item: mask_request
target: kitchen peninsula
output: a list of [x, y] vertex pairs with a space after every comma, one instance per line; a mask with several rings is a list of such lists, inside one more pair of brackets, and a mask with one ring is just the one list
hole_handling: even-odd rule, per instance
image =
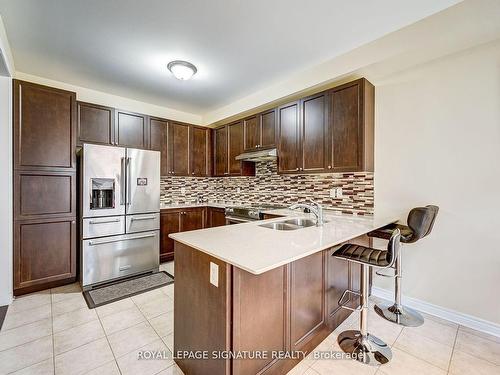
[[[344, 320], [349, 316], [350, 311], [339, 307], [338, 301], [345, 289], [359, 290], [359, 266], [331, 257], [337, 245], [347, 242], [368, 244], [367, 233], [395, 221], [391, 218], [374, 215], [365, 217], [339, 214], [325, 214], [324, 226], [299, 227], [294, 230], [278, 230], [269, 225], [299, 218], [315, 220], [307, 215], [287, 210], [273, 210], [268, 213], [282, 217], [236, 225], [219, 227], [169, 235], [175, 242], [175, 289], [174, 316], [183, 318], [174, 320], [174, 356], [187, 351], [208, 353], [208, 359], [177, 358], [176, 362], [186, 374], [284, 374], [303, 358], [275, 358], [271, 352], [310, 352]], [[211, 354], [229, 350], [234, 353], [267, 352], [266, 358], [214, 358]], [[359, 302], [352, 300], [350, 305], [355, 308]]]

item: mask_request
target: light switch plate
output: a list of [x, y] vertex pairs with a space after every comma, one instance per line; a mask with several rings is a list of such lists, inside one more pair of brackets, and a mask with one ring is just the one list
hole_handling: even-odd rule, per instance
[[186, 193], [186, 189], [183, 187], [181, 187], [180, 192], [181, 190], [181, 195], [185, 195]]
[[212, 262], [210, 262], [210, 283], [215, 286], [218, 287], [219, 273], [219, 266], [216, 264]]

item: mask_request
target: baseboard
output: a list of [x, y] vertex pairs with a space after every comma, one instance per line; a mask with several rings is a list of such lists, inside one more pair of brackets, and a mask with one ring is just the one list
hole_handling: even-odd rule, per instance
[[[500, 337], [500, 325], [489, 321], [439, 306], [415, 298], [402, 296], [403, 304], [422, 312], [471, 328], [494, 336]], [[394, 301], [394, 292], [389, 290], [373, 286], [372, 289], [372, 295], [379, 298], [390, 301]]]

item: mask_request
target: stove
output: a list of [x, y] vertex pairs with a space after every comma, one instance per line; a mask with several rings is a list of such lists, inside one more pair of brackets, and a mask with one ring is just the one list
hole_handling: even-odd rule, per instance
[[225, 210], [226, 224], [234, 224], [248, 222], [263, 219], [263, 212], [274, 209], [283, 208], [283, 205], [273, 204], [250, 204], [246, 205], [226, 207]]

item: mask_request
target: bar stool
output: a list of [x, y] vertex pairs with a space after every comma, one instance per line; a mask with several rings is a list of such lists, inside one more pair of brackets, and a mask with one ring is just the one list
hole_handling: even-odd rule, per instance
[[[428, 206], [415, 208], [410, 211], [407, 220], [407, 226], [393, 224], [375, 231], [368, 233], [368, 236], [383, 239], [389, 239], [392, 232], [396, 229], [401, 230], [401, 244], [407, 244], [414, 243], [430, 234], [440, 207], [428, 204]], [[394, 303], [383, 303], [375, 305], [375, 310], [378, 315], [391, 322], [408, 327], [417, 327], [423, 324], [424, 320], [421, 314], [412, 309], [402, 305], [401, 299], [402, 266], [401, 245], [399, 248], [394, 267], [394, 275], [388, 275], [378, 272], [377, 275], [387, 277], [395, 277], [395, 299]]]
[[[338, 342], [343, 351], [353, 355], [353, 359], [369, 365], [375, 366], [389, 362], [392, 357], [392, 352], [389, 346], [384, 342], [375, 336], [369, 334], [367, 330], [369, 286], [369, 276], [370, 266], [379, 269], [392, 267], [396, 260], [396, 256], [399, 252], [400, 240], [401, 235], [399, 229], [395, 229], [389, 240], [387, 251], [370, 248], [352, 244], [347, 244], [343, 245], [332, 254], [334, 257], [361, 264], [361, 289], [360, 293], [348, 289], [344, 291], [338, 303], [343, 308], [360, 311], [360, 330], [348, 330], [341, 333], [338, 337]], [[347, 294], [353, 294], [361, 297], [361, 304], [358, 308], [354, 309], [346, 305], [343, 301]]]

